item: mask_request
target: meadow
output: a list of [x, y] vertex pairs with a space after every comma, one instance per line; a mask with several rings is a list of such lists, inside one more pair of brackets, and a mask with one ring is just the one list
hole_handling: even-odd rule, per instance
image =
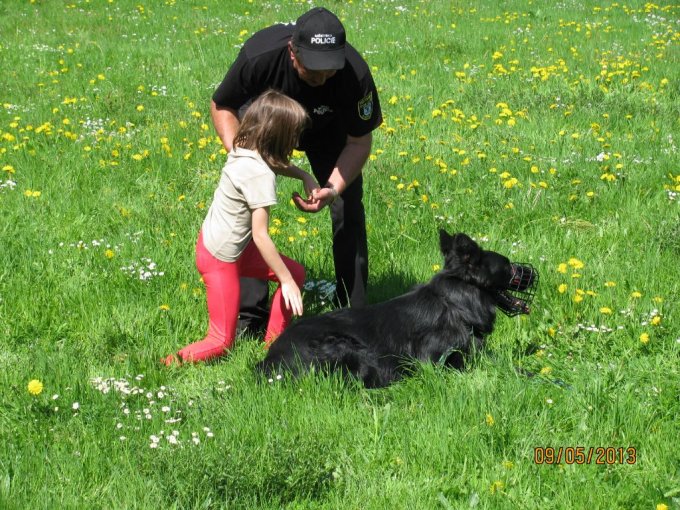
[[[0, 508], [459, 509], [680, 508], [680, 269], [680, 5], [669, 2], [494, 0], [458, 1], [327, 1], [345, 24], [350, 42], [366, 57], [378, 85], [384, 118], [364, 173], [370, 257], [370, 301], [382, 301], [428, 279], [441, 267], [437, 229], [468, 233], [484, 246], [538, 267], [542, 281], [530, 316], [500, 317], [484, 352], [462, 373], [426, 364], [412, 377], [386, 389], [369, 391], [350, 381], [315, 374], [297, 381], [261, 381], [251, 369], [265, 354], [259, 338], [239, 338], [229, 357], [206, 364], [168, 369], [158, 359], [203, 336], [207, 323], [204, 290], [194, 263], [194, 242], [227, 155], [210, 124], [209, 99], [245, 40], [261, 27], [293, 20], [313, 4], [301, 1], [225, 0], [3, 0], [0, 11]], [[303, 215], [288, 199], [300, 185], [282, 179], [270, 233], [281, 251], [306, 265], [309, 282], [304, 298], [307, 315], [328, 310], [327, 281], [333, 281], [329, 214]], [[307, 169], [303, 154], [294, 159]]]

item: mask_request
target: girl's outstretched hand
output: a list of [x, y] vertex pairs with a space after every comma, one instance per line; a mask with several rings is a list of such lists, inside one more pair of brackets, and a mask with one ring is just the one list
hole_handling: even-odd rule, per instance
[[307, 199], [314, 199], [315, 195], [321, 188], [317, 181], [312, 175], [305, 173], [303, 179], [303, 185], [304, 189]]
[[281, 286], [282, 295], [287, 309], [291, 311], [295, 315], [300, 317], [303, 313], [303, 306], [301, 293], [299, 288], [294, 281], [291, 280], [290, 282], [282, 283]]

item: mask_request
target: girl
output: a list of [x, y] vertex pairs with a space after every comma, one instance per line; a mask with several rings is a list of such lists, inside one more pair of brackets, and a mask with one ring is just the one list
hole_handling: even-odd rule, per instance
[[206, 286], [209, 326], [206, 338], [182, 348], [177, 355], [170, 355], [162, 361], [167, 365], [180, 362], [204, 360], [222, 355], [233, 346], [239, 310], [240, 296], [239, 278], [243, 276], [275, 281], [280, 284], [274, 295], [265, 340], [267, 346], [276, 339], [288, 324], [292, 314], [301, 315], [303, 310], [300, 288], [304, 282], [305, 270], [300, 264], [278, 253], [269, 235], [269, 207], [276, 204], [275, 173], [301, 179], [311, 202], [319, 186], [313, 177], [299, 168], [289, 164], [289, 159], [308, 120], [308, 116], [302, 106], [294, 100], [276, 91], [269, 90], [257, 98], [246, 111], [234, 139], [234, 150], [230, 152], [214, 197], [199, 234], [196, 249], [196, 264]]

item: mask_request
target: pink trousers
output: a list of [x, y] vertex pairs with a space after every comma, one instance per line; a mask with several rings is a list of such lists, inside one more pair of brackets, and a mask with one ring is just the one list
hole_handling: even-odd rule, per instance
[[[214, 257], [204, 246], [201, 232], [196, 245], [196, 265], [203, 279], [206, 289], [209, 324], [207, 335], [203, 340], [191, 344], [178, 351], [182, 361], [198, 361], [220, 356], [232, 348], [235, 337], [240, 303], [240, 277], [249, 277], [279, 282], [277, 277], [265, 262], [252, 239], [237, 262], [224, 262]], [[268, 345], [274, 341], [290, 322], [292, 312], [285, 307], [280, 284], [273, 297], [269, 320], [264, 341]], [[301, 288], [304, 283], [305, 271], [303, 266], [291, 259], [280, 255], [296, 283]]]

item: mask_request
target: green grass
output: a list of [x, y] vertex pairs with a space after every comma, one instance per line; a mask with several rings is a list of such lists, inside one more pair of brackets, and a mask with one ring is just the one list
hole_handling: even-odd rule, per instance
[[[486, 247], [538, 266], [542, 281], [531, 316], [513, 319], [500, 316], [486, 349], [464, 373], [424, 365], [412, 378], [378, 392], [322, 375], [273, 384], [255, 379], [251, 367], [265, 355], [258, 339], [241, 338], [228, 359], [174, 370], [161, 368], [157, 359], [202, 336], [207, 322], [204, 292], [192, 259], [196, 236], [226, 156], [209, 122], [209, 99], [246, 37], [273, 22], [293, 20], [310, 5], [300, 2], [7, 1], [0, 5], [0, 443], [0, 508], [416, 508], [680, 508], [680, 369], [679, 285], [680, 227], [680, 6], [667, 2], [441, 2], [328, 2], [344, 21], [351, 41], [366, 57], [379, 87], [385, 122], [375, 134], [372, 158], [364, 171], [370, 254], [370, 300], [380, 302], [430, 278], [441, 262], [437, 247], [437, 228], [469, 233]], [[304, 216], [287, 201], [297, 182], [281, 181], [275, 241], [281, 251], [304, 264], [311, 280], [332, 280], [329, 215]], [[537, 447], [636, 448], [636, 463], [538, 465], [533, 458]], [[304, 296], [308, 314], [329, 308], [310, 291]], [[45, 384], [37, 397], [26, 390], [32, 378]], [[526, 378], [518, 368], [540, 375]]]

